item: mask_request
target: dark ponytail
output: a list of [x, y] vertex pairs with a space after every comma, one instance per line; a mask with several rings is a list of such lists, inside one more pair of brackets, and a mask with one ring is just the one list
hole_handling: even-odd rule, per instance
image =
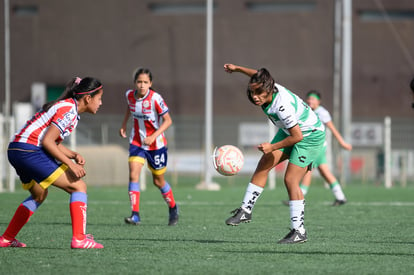
[[81, 99], [84, 95], [91, 95], [92, 97], [99, 92], [102, 88], [102, 84], [98, 79], [90, 77], [86, 77], [82, 79], [75, 77], [69, 81], [66, 85], [64, 92], [55, 100], [45, 103], [42, 108], [46, 113], [50, 108], [52, 106], [57, 102], [69, 98], [73, 98], [77, 100]]
[[[260, 93], [264, 91], [268, 93], [270, 93], [277, 92], [277, 88], [275, 86], [275, 82], [273, 78], [270, 74], [268, 70], [264, 68], [261, 68], [253, 75], [251, 77], [248, 85], [247, 92], [248, 99], [253, 103], [254, 103], [252, 96], [252, 93]], [[257, 86], [254, 90], [251, 87], [252, 83], [253, 84]]]

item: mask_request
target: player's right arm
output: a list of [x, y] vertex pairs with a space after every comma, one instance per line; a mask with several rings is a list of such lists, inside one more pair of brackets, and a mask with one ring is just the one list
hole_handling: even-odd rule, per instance
[[44, 136], [42, 140], [42, 145], [45, 150], [53, 157], [57, 160], [67, 165], [69, 168], [77, 178], [81, 178], [86, 175], [86, 173], [82, 165], [75, 163], [65, 154], [66, 150], [63, 151], [58, 148], [64, 145], [59, 145], [55, 142], [57, 141], [60, 135], [60, 131], [58, 127], [52, 124], [48, 129]]
[[345, 142], [343, 138], [334, 125], [332, 121], [330, 121], [325, 124], [331, 131], [335, 138], [336, 138], [338, 142], [341, 146], [342, 147], [347, 150], [352, 150], [352, 145]]
[[125, 138], [127, 137], [126, 134], [126, 129], [128, 120], [130, 116], [130, 111], [128, 106], [127, 105], [126, 109], [123, 122], [122, 121], [122, 125], [119, 131], [121, 137]]
[[301, 130], [298, 124], [295, 125], [295, 126], [289, 129], [288, 130], [290, 135], [289, 135], [284, 139], [280, 141], [273, 144], [267, 142], [263, 143], [258, 146], [259, 151], [263, 152], [265, 154], [269, 153], [282, 148], [290, 147], [303, 140], [303, 135]]
[[228, 63], [229, 64], [224, 64], [224, 70], [229, 73], [236, 72], [240, 72], [244, 74], [245, 74], [250, 77], [257, 73], [257, 70], [244, 67]]

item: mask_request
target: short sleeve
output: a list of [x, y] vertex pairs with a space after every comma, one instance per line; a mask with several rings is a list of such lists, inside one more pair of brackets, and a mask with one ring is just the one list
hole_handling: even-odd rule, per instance
[[278, 116], [282, 124], [283, 124], [286, 129], [289, 129], [295, 126], [298, 122], [295, 115], [295, 111], [294, 106], [288, 102], [281, 102], [283, 103], [276, 107], [276, 113]]
[[57, 109], [56, 112], [52, 118], [52, 123], [58, 127], [61, 133], [64, 133], [66, 129], [73, 125], [73, 121], [77, 118], [77, 114], [75, 111], [72, 106], [62, 106]]
[[325, 124], [331, 121], [332, 119], [330, 113], [324, 108], [323, 107], [319, 107], [316, 111], [316, 112], [318, 116], [322, 123], [323, 122]]
[[159, 95], [154, 99], [155, 107], [157, 114], [161, 116], [168, 112], [169, 111], [168, 107], [165, 102], [161, 95], [157, 94]]

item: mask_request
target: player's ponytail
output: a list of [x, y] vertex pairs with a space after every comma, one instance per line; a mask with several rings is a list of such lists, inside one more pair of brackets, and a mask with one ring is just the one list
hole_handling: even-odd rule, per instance
[[[254, 92], [259, 93], [265, 91], [268, 93], [272, 93], [277, 91], [276, 87], [275, 86], [275, 82], [273, 78], [270, 74], [268, 70], [264, 68], [260, 68], [255, 74], [251, 76], [248, 86], [247, 93], [248, 98], [254, 105], [254, 102], [251, 94]], [[250, 84], [254, 84], [258, 87], [253, 91]]]
[[99, 80], [95, 78], [90, 77], [86, 77], [82, 79], [78, 77], [74, 77], [67, 84], [63, 93], [55, 100], [48, 102], [42, 106], [43, 111], [47, 112], [51, 106], [53, 106], [57, 102], [69, 98], [74, 98], [77, 100], [81, 99], [84, 95], [89, 95], [93, 96], [101, 90], [103, 86]]

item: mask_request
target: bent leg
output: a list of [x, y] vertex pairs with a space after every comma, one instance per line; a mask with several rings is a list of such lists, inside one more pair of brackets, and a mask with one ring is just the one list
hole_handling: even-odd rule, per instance
[[167, 181], [165, 181], [165, 179], [164, 174], [158, 174], [160, 175], [154, 174], [153, 175], [153, 182], [156, 187], [158, 187], [161, 193], [163, 198], [167, 204], [169, 208], [174, 208], [176, 204], [175, 200], [171, 187]]
[[310, 185], [311, 185], [312, 173], [312, 171], [308, 171], [304, 176], [301, 183], [300, 182], [300, 187], [304, 196], [306, 196], [307, 193]]
[[275, 167], [278, 164], [282, 162], [287, 159], [288, 159], [289, 156], [285, 154], [281, 151], [280, 150], [276, 150], [271, 153], [265, 154], [262, 156], [252, 177], [251, 180], [252, 183], [263, 188], [266, 184], [267, 179], [269, 171]]
[[303, 194], [299, 186], [299, 184], [301, 180], [304, 176], [307, 171], [307, 167], [300, 167], [294, 164], [290, 163], [289, 162], [285, 175], [285, 179], [284, 179], [287, 190], [289, 197], [290, 200], [303, 200], [304, 198]]
[[262, 156], [247, 188], [245, 194], [242, 204], [242, 208], [250, 214], [253, 209], [254, 205], [261, 194], [265, 185], [267, 181], [269, 171], [275, 167], [275, 166], [289, 157], [280, 150], [276, 150], [271, 153], [265, 154]]
[[13, 240], [17, 235], [25, 224], [29, 221], [30, 218], [41, 204], [46, 198], [48, 193], [48, 189], [43, 189], [40, 185], [35, 184], [29, 189], [31, 195], [22, 202], [18, 207], [15, 213], [8, 226], [3, 234], [3, 238], [9, 241]]
[[86, 236], [87, 205], [87, 189], [86, 185], [83, 180], [74, 178], [74, 176], [67, 170], [52, 184], [70, 194], [70, 202], [69, 206], [72, 223], [72, 230], [73, 236], [78, 240], [84, 240]]
[[321, 174], [325, 180], [329, 185], [332, 192], [336, 200], [333, 205], [336, 205], [336, 203], [342, 204], [347, 201], [346, 200], [345, 194], [344, 194], [340, 184], [330, 170], [327, 164], [323, 164], [318, 167], [318, 168]]
[[330, 170], [327, 164], [321, 164], [318, 168], [318, 169], [320, 173], [327, 183], [331, 185], [332, 183], [337, 182], [337, 180]]

